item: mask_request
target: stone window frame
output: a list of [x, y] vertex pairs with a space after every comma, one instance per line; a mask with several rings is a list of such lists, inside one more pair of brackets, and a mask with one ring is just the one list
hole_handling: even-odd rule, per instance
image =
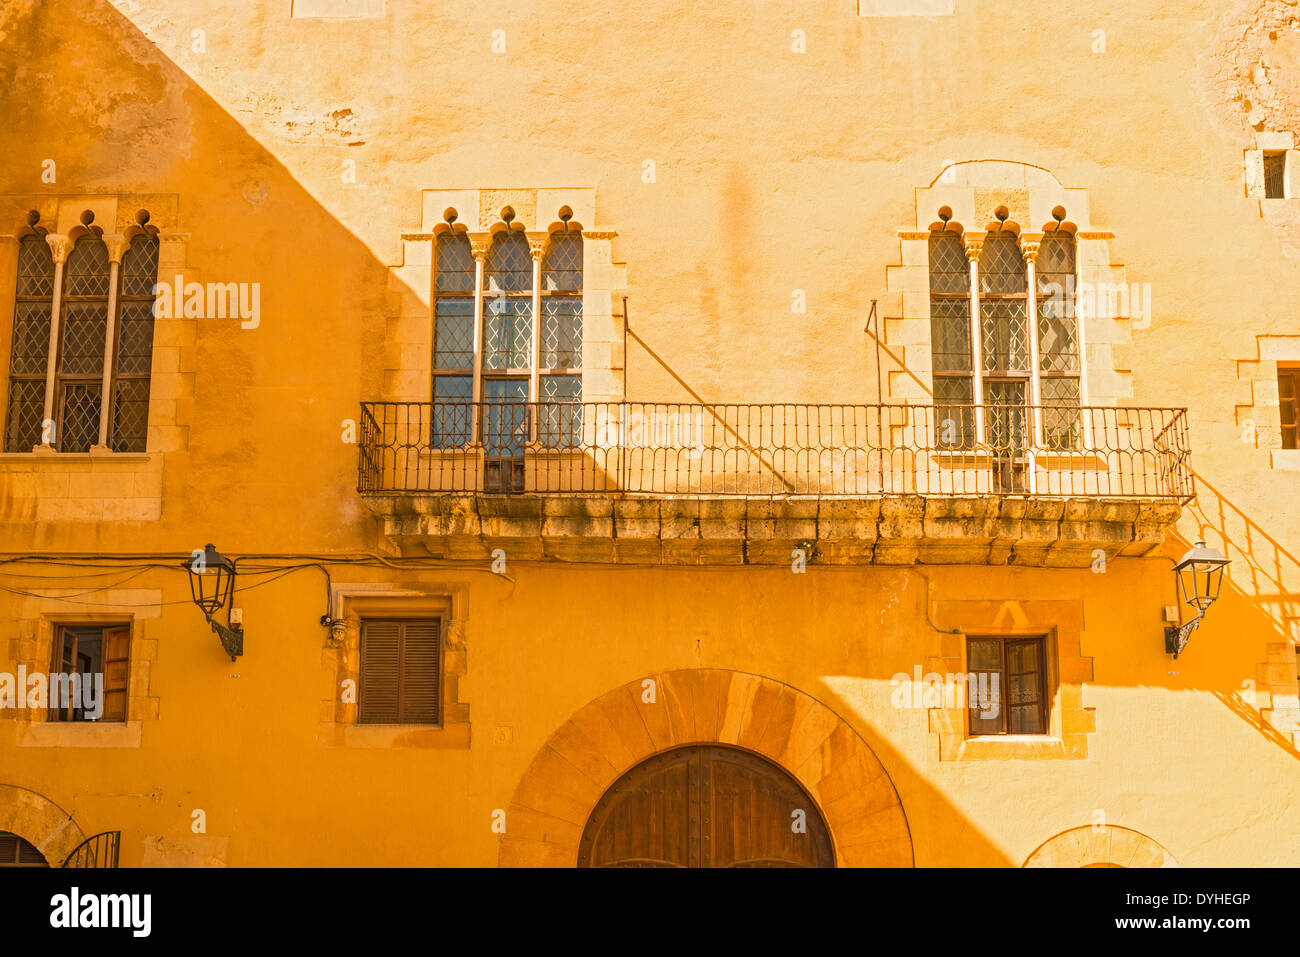
[[1300, 471], [1300, 449], [1283, 448], [1280, 418], [1279, 368], [1300, 366], [1300, 336], [1292, 334], [1256, 334], [1256, 357], [1236, 360], [1237, 379], [1249, 385], [1249, 403], [1235, 405], [1235, 421], [1241, 432], [1243, 442], [1257, 449], [1269, 451], [1269, 467], [1276, 471]]
[[[183, 370], [182, 358], [195, 347], [198, 319], [175, 315], [155, 318], [145, 452], [118, 452], [93, 448], [88, 452], [0, 452], [0, 465], [6, 473], [12, 500], [40, 521], [158, 521], [162, 516], [163, 460], [167, 453], [188, 450], [189, 430], [183, 412], [194, 396], [195, 372]], [[159, 280], [181, 273], [189, 280], [200, 281], [201, 271], [188, 260], [190, 234], [171, 230], [179, 217], [179, 195], [167, 193], [123, 193], [67, 194], [0, 195], [0, 368], [7, 386], [15, 303], [18, 245], [30, 211], [38, 211], [40, 224], [50, 224], [52, 235], [67, 236], [80, 222], [80, 216], [88, 208], [109, 237], [125, 236], [140, 209], [150, 210], [150, 223], [159, 225]]]
[[[12, 238], [18, 248], [27, 237], [40, 236], [50, 245], [54, 269], [50, 315], [51, 343], [46, 352], [46, 386], [42, 422], [60, 417], [61, 403], [57, 395], [59, 374], [58, 367], [62, 326], [67, 314], [65, 268], [78, 243], [86, 239], [102, 241], [106, 248], [109, 265], [106, 306], [105, 338], [100, 376], [101, 383], [98, 436], [88, 451], [109, 454], [143, 454], [148, 452], [147, 418], [145, 449], [119, 453], [111, 447], [110, 421], [116, 382], [118, 378], [116, 355], [122, 308], [121, 291], [121, 268], [124, 257], [137, 237], [146, 236], [158, 241], [161, 267], [161, 229], [150, 222], [153, 214], [142, 208], [130, 225], [117, 224], [118, 232], [108, 234], [95, 220], [95, 209], [88, 207], [79, 217], [79, 222], [65, 232], [52, 232], [41, 223], [40, 209], [33, 209], [28, 216], [26, 225], [15, 230]], [[10, 288], [4, 368], [7, 382], [12, 379], [11, 360], [13, 309], [16, 289]], [[79, 454], [62, 452], [44, 438], [32, 451], [41, 454]], [[6, 400], [5, 425], [8, 429], [8, 404]], [[12, 454], [24, 454], [15, 450], [5, 450]], [[61, 437], [54, 435], [56, 444]]]
[[[470, 746], [470, 706], [462, 697], [461, 683], [468, 671], [465, 632], [466, 593], [463, 585], [417, 587], [380, 583], [335, 583], [331, 589], [331, 627], [322, 652], [322, 664], [332, 683], [322, 703], [318, 742], [321, 746], [367, 748], [466, 749]], [[357, 723], [362, 620], [374, 618], [395, 619], [439, 619], [442, 648], [442, 723], [438, 725], [386, 725]], [[352, 681], [352, 701], [344, 701], [344, 681]]]
[[[572, 220], [572, 210], [566, 206], [557, 211], [559, 221], [552, 223], [545, 233], [530, 232], [514, 223], [515, 212], [508, 206], [499, 211], [502, 217], [485, 232], [471, 232], [458, 222], [459, 213], [453, 206], [444, 211], [444, 221], [434, 226], [432, 310], [434, 354], [433, 377], [466, 376], [465, 369], [440, 368], [436, 365], [437, 303], [442, 298], [466, 299], [464, 293], [440, 294], [437, 288], [438, 266], [437, 242], [445, 236], [462, 237], [469, 245], [474, 263], [474, 288], [472, 293], [473, 353], [469, 374], [472, 379], [470, 402], [486, 402], [483, 382], [490, 378], [529, 376], [529, 403], [544, 401], [541, 386], [542, 379], [554, 376], [567, 376], [579, 379], [577, 401], [581, 401], [582, 360], [576, 368], [562, 369], [543, 365], [544, 303], [554, 294], [543, 287], [548, 261], [558, 236], [583, 238], [583, 226]], [[530, 362], [527, 367], [498, 370], [487, 369], [484, 364], [483, 321], [491, 294], [487, 287], [492, 249], [502, 236], [521, 235], [528, 244], [532, 265], [530, 287], [526, 294], [530, 301]], [[553, 293], [559, 296], [582, 296], [585, 281], [580, 289]], [[525, 298], [516, 292], [511, 298]]]
[[[509, 225], [534, 242], [545, 244], [552, 233], [565, 227], [558, 214], [565, 206], [574, 212], [568, 228], [581, 229], [583, 256], [581, 390], [583, 402], [610, 402], [622, 399], [625, 361], [622, 307], [614, 307], [626, 285], [626, 265], [615, 258], [618, 232], [597, 222], [594, 187], [553, 187], [499, 188], [473, 187], [422, 190], [420, 231], [401, 234], [402, 260], [390, 268], [390, 296], [386, 310], [385, 367], [381, 400], [425, 403], [431, 399], [435, 289], [434, 244], [440, 232], [461, 227], [472, 244], [478, 242], [485, 257], [494, 228], [505, 226], [501, 213], [508, 206], [515, 214]], [[455, 224], [446, 222], [449, 208], [457, 213]], [[475, 320], [481, 329], [481, 315]]]
[[152, 670], [157, 658], [158, 642], [156, 637], [147, 637], [156, 631], [157, 618], [147, 618], [126, 608], [121, 611], [104, 610], [88, 611], [65, 610], [41, 613], [37, 619], [21, 619], [12, 657], [15, 666], [25, 664], [28, 675], [38, 672], [48, 674], [53, 666], [55, 640], [64, 625], [115, 625], [129, 627], [126, 720], [118, 722], [76, 722], [51, 720], [46, 709], [23, 709], [15, 711], [15, 718], [22, 726], [19, 736], [19, 746], [93, 748], [140, 747], [144, 722], [158, 720], [160, 699], [152, 693]]
[[1046, 678], [1049, 701], [1047, 734], [1016, 735], [970, 735], [967, 700], [954, 700], [947, 706], [926, 709], [929, 734], [937, 736], [939, 761], [1023, 760], [1028, 759], [1087, 759], [1090, 735], [1097, 731], [1095, 709], [1083, 706], [1083, 684], [1093, 681], [1093, 658], [1082, 654], [1083, 610], [1082, 601], [1052, 600], [1019, 601], [1012, 600], [942, 600], [934, 603], [936, 627], [943, 631], [939, 655], [925, 658], [926, 673], [968, 674], [967, 645], [969, 637], [1045, 637]]
[[[1299, 156], [1295, 148], [1293, 132], [1263, 131], [1255, 133], [1255, 147], [1244, 151], [1244, 186], [1246, 196], [1261, 202], [1261, 212], [1265, 205], [1286, 202], [1300, 197], [1300, 186], [1297, 182], [1295, 168]], [[1266, 192], [1264, 158], [1266, 154], [1284, 154], [1284, 185], [1282, 197], [1267, 197]]]
[[[950, 161], [928, 185], [914, 188], [915, 221], [897, 231], [900, 247], [899, 260], [886, 267], [887, 294], [880, 304], [885, 343], [899, 365], [886, 373], [885, 392], [893, 399], [921, 405], [934, 404], [929, 279], [929, 240], [936, 227], [957, 232], [975, 246], [990, 229], [1001, 230], [1013, 225], [1026, 253], [1036, 256], [1043, 237], [1056, 229], [1066, 229], [1074, 236], [1076, 289], [1112, 289], [1128, 282], [1125, 267], [1113, 259], [1111, 245], [1116, 235], [1092, 222], [1087, 188], [1064, 187], [1049, 170], [1031, 164], [1002, 160]], [[1133, 304], [1126, 296], [1113, 302], [1114, 312], [1094, 308], [1088, 316], [1078, 309], [1079, 401], [1080, 407], [1112, 407], [1134, 398], [1130, 357], [1134, 327]], [[944, 206], [953, 214], [946, 222], [938, 217]], [[1005, 206], [1005, 221], [996, 215]], [[1058, 207], [1065, 212], [1060, 219], [1054, 213]], [[972, 248], [967, 253], [978, 256], [980, 250]]]

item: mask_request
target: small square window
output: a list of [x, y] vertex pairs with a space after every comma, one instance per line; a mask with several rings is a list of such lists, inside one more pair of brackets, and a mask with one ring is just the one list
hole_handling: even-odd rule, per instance
[[130, 626], [121, 624], [58, 625], [54, 647], [49, 694], [49, 720], [69, 722], [98, 721], [126, 722], [129, 667]]
[[362, 621], [358, 699], [358, 724], [394, 724], [441, 725], [442, 676], [441, 622], [437, 619], [409, 620], [366, 620]]
[[969, 727], [971, 735], [1027, 734], [1047, 734], [1047, 699], [1046, 642], [1043, 637], [968, 637], [967, 680], [975, 686], [970, 689]]
[[1300, 366], [1278, 366], [1279, 410], [1282, 448], [1292, 450], [1300, 448], [1297, 442], [1297, 426], [1300, 422]]
[[1281, 150], [1276, 152], [1266, 152], [1263, 157], [1265, 188], [1265, 198], [1285, 198], [1286, 192], [1285, 184], [1286, 176], [1286, 152]]

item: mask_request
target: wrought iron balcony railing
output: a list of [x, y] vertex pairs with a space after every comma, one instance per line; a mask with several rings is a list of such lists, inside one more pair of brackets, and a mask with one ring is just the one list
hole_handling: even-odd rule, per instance
[[735, 404], [714, 405], [628, 402], [449, 402], [427, 403], [364, 402], [359, 441], [359, 491], [366, 493], [494, 492], [499, 493], [621, 493], [664, 496], [825, 497], [996, 495], [1157, 499], [1187, 502], [1193, 496], [1186, 413], [1183, 409], [1050, 406]]

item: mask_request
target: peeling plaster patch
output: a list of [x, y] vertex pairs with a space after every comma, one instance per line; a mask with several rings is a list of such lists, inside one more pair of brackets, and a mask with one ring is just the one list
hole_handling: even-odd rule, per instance
[[270, 123], [281, 131], [288, 142], [297, 144], [314, 143], [327, 145], [356, 147], [365, 145], [366, 139], [358, 128], [358, 115], [350, 108], [340, 108], [323, 112], [294, 106], [284, 106], [275, 94], [260, 93], [248, 95], [241, 113], [254, 115]]
[[1213, 56], [1213, 85], [1227, 120], [1240, 129], [1265, 130], [1292, 130], [1300, 127], [1300, 87], [1295, 80], [1300, 64], [1300, 7], [1295, 0], [1242, 0], [1221, 21], [1216, 52]]

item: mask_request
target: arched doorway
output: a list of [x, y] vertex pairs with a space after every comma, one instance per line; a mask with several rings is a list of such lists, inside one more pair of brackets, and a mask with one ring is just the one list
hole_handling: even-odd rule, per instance
[[498, 861], [505, 867], [572, 867], [579, 863], [579, 845], [596, 806], [621, 777], [651, 757], [684, 747], [732, 747], [767, 759], [811, 796], [832, 842], [835, 867], [912, 867], [914, 862], [910, 832], [900, 798], [885, 767], [855, 729], [817, 699], [789, 685], [757, 675], [719, 669], [683, 669], [639, 677], [588, 702], [550, 735], [524, 771], [507, 808]]
[[728, 746], [687, 746], [655, 755], [626, 772], [609, 788], [593, 810], [579, 846], [579, 866], [666, 867], [834, 867], [834, 854], [828, 829], [814, 801], [800, 785], [780, 767], [752, 752]]

